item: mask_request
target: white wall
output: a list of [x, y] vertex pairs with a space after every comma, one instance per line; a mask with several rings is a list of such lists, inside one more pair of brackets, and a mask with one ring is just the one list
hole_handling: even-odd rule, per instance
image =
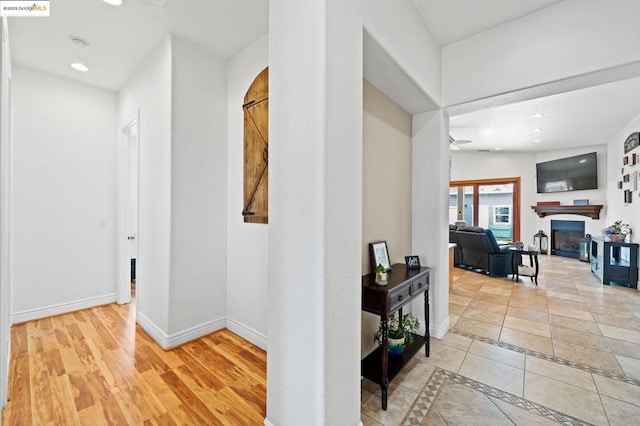
[[268, 37], [265, 36], [228, 61], [228, 69], [228, 175], [227, 212], [228, 246], [227, 312], [228, 316], [227, 328], [235, 332], [260, 347], [266, 350], [267, 340], [268, 274], [268, 224], [244, 223], [241, 213], [243, 208], [243, 164], [244, 116], [242, 105], [247, 90], [254, 79], [268, 64]]
[[[115, 270], [115, 234], [117, 97], [114, 93], [15, 65], [13, 72], [13, 134], [11, 226], [12, 235], [13, 321], [22, 321], [114, 301], [116, 291]], [[102, 220], [107, 225], [104, 229], [99, 225]]]
[[[436, 104], [441, 105], [442, 96], [441, 50], [423, 20], [414, 3], [410, 1], [368, 0], [362, 10], [363, 25], [368, 33], [377, 42], [424, 93], [414, 95], [421, 98], [425, 94], [433, 100]], [[395, 70], [391, 70], [389, 80], [400, 77], [393, 74]], [[386, 93], [390, 98], [395, 99], [393, 94]]]
[[[448, 206], [449, 160], [448, 137], [449, 133], [448, 118], [443, 110], [433, 112], [414, 115], [412, 125], [413, 142], [412, 193], [412, 251], [420, 256], [421, 264], [431, 267], [429, 289], [430, 311], [428, 327], [432, 337], [442, 339], [450, 328], [449, 313], [448, 233]], [[413, 300], [412, 311], [419, 318], [424, 318], [424, 300]]]
[[11, 296], [10, 265], [10, 218], [9, 214], [10, 198], [10, 137], [11, 103], [10, 94], [11, 60], [7, 20], [5, 16], [0, 21], [1, 48], [0, 55], [0, 190], [2, 194], [0, 201], [0, 324], [0, 408], [5, 406], [7, 402], [8, 380], [8, 369], [10, 357]]
[[358, 425], [360, 421], [360, 349], [357, 343], [360, 337], [362, 205], [362, 126], [363, 32], [357, 3], [334, 0], [305, 3], [293, 0], [276, 0], [269, 3], [270, 15], [269, 53], [270, 77], [269, 278], [267, 424], [282, 425]]
[[[631, 225], [633, 232], [630, 239], [634, 243], [640, 243], [640, 191], [633, 191], [631, 204], [625, 204], [623, 197], [623, 190], [617, 188], [617, 182], [622, 180], [621, 168], [623, 167], [622, 162], [623, 157], [634, 153], [640, 156], [640, 148], [636, 148], [632, 151], [626, 154], [624, 152], [624, 143], [627, 137], [632, 133], [640, 131], [640, 114], [626, 126], [607, 143], [607, 178], [606, 217], [602, 224], [602, 228], [612, 224], [615, 220], [620, 220]], [[640, 163], [633, 166], [624, 166], [625, 173], [640, 172]], [[630, 184], [624, 183], [623, 189], [630, 189]], [[601, 233], [597, 233], [594, 235], [601, 235]], [[640, 190], [640, 182], [638, 187]]]
[[227, 260], [227, 85], [226, 62], [208, 50], [184, 39], [172, 36], [172, 118], [171, 137], [171, 252], [169, 310], [169, 334], [176, 334], [195, 327], [212, 331], [223, 327], [226, 314]]
[[640, 51], [637, 47], [637, 41], [640, 37], [640, 28], [635, 22], [640, 13], [640, 2], [633, 0], [613, 0], [605, 2], [598, 0], [567, 0], [554, 6], [446, 47], [442, 51], [443, 103], [448, 106], [517, 90], [627, 63], [640, 60]]
[[[359, 348], [352, 345], [360, 336], [362, 181], [362, 129], [363, 25], [366, 20], [367, 33], [383, 47], [432, 99], [440, 99], [440, 62], [435, 43], [411, 1], [344, 2], [333, 0], [313, 3], [312, 7], [293, 0], [271, 0], [270, 5], [270, 135], [272, 152], [270, 157], [269, 293], [268, 335], [269, 339], [267, 424], [358, 424], [360, 411]], [[424, 183], [437, 191], [443, 183], [442, 195], [428, 200], [429, 190], [420, 204], [412, 203], [412, 218], [418, 211], [421, 222], [428, 228], [411, 246], [425, 253], [443, 287], [440, 294], [447, 294], [446, 204], [447, 170], [436, 167]], [[446, 146], [446, 125], [440, 114], [432, 144]], [[292, 341], [296, 341], [296, 353], [284, 349]], [[429, 155], [424, 151], [421, 160], [427, 163]], [[436, 162], [445, 159], [439, 150]]]
[[[540, 228], [549, 236], [550, 228], [550, 220], [585, 220], [585, 233], [599, 235], [606, 206], [601, 214], [601, 220], [593, 220], [587, 217], [572, 215], [556, 215], [539, 218], [531, 208], [539, 201], [559, 201], [564, 205], [572, 205], [574, 199], [589, 199], [590, 204], [606, 204], [607, 172], [607, 155], [605, 145], [535, 153], [519, 153], [499, 152], [455, 151], [451, 152], [451, 180], [462, 180], [485, 179], [508, 177], [521, 177], [521, 228], [520, 239], [527, 244], [533, 244], [533, 236]], [[598, 152], [598, 173], [599, 189], [579, 191], [537, 194], [536, 179], [536, 163], [574, 156], [590, 152]]]
[[[368, 81], [363, 79], [363, 190], [362, 213], [362, 276], [372, 272], [369, 251], [369, 243], [383, 240], [387, 241], [391, 263], [404, 263], [404, 256], [412, 254], [411, 235], [412, 206], [411, 202], [412, 178], [412, 117]], [[377, 347], [372, 338], [378, 327], [379, 316], [363, 312], [361, 352], [363, 357]]]
[[171, 130], [172, 62], [171, 39], [167, 36], [149, 55], [137, 69], [119, 95], [119, 125], [123, 125], [140, 110], [139, 137], [139, 205], [138, 258], [136, 264], [136, 288], [137, 320], [151, 333], [150, 327], [156, 327], [168, 334], [169, 324], [170, 240], [171, 212]]

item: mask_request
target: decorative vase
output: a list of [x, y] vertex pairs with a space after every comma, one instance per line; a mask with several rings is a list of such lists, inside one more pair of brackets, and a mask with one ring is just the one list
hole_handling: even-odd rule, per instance
[[609, 237], [610, 242], [624, 242], [625, 236], [624, 234], [610, 234]]
[[383, 271], [385, 272], [377, 272], [376, 274], [375, 283], [379, 285], [385, 285], [388, 283], [387, 276], [388, 275], [387, 271]]
[[399, 358], [403, 355], [405, 347], [405, 337], [399, 338], [394, 338], [388, 337], [388, 352], [390, 358]]

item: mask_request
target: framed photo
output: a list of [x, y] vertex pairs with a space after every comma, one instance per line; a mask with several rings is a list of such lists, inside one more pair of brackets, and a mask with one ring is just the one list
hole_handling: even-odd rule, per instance
[[623, 159], [623, 165], [628, 165], [629, 163], [629, 158], [628, 156], [624, 156]]
[[623, 177], [623, 182], [625, 182], [625, 183], [630, 181], [630, 176], [629, 174], [625, 174]]
[[622, 181], [618, 181], [617, 184], [618, 189], [622, 189], [623, 187], [623, 183]]
[[372, 269], [374, 270], [378, 265], [382, 265], [387, 271], [391, 269], [387, 244], [386, 241], [380, 241], [369, 244], [371, 260]]
[[631, 159], [630, 163], [631, 165], [635, 165], [637, 162], [637, 156], [634, 152], [632, 155], [631, 153]]
[[621, 174], [624, 175], [625, 174], [625, 170], [623, 166], [621, 169]]
[[420, 263], [419, 256], [413, 255], [409, 256], [405, 256], [405, 259], [406, 269], [420, 269]]
[[625, 204], [633, 203], [632, 202], [632, 191], [628, 190], [625, 190], [624, 193], [624, 200]]

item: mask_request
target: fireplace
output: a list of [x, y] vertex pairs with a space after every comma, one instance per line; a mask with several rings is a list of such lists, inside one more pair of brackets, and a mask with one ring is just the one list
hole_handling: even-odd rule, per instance
[[551, 220], [551, 236], [550, 240], [551, 254], [578, 259], [579, 258], [580, 244], [580, 239], [585, 236], [585, 225], [584, 221]]

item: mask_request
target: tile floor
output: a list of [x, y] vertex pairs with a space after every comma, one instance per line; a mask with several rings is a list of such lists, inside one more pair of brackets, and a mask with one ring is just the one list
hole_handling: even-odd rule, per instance
[[637, 423], [640, 416], [640, 292], [634, 289], [602, 285], [590, 271], [589, 264], [561, 257], [541, 255], [541, 271], [537, 287], [526, 277], [516, 282], [506, 278], [495, 278], [455, 268], [453, 289], [450, 295], [451, 330], [442, 340], [432, 339], [431, 357], [415, 356], [391, 384], [388, 411], [380, 410], [379, 386], [365, 379], [362, 385], [362, 422], [366, 425], [435, 424], [566, 424], [627, 425]]

